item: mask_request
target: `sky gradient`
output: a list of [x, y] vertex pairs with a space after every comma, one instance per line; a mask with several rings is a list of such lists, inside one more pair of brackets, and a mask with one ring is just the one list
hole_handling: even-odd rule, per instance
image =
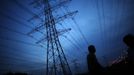
[[[86, 57], [88, 53], [87, 49], [90, 44], [95, 45], [97, 51], [96, 54], [99, 61], [103, 66], [108, 66], [110, 62], [111, 62], [116, 59], [120, 56], [125, 54], [127, 47], [123, 42], [122, 39], [126, 34], [134, 34], [134, 1], [132, 0], [72, 0], [72, 1], [65, 5], [66, 6], [55, 10], [53, 13], [54, 16], [57, 17], [64, 15], [65, 13], [73, 11], [78, 10], [78, 12], [74, 17], [75, 21], [70, 18], [63, 20], [56, 24], [57, 30], [71, 28], [71, 31], [67, 32], [60, 36], [59, 37], [65, 53], [71, 68], [74, 74], [76, 72], [75, 67], [76, 67], [72, 61], [76, 60], [78, 64], [79, 69], [78, 67], [79, 72], [86, 72], [87, 70], [87, 66]], [[33, 1], [31, 0], [0, 0], [0, 74], [2, 74], [8, 71], [18, 72], [19, 71], [26, 72], [30, 73], [43, 75], [45, 69], [46, 53], [46, 41], [43, 41], [44, 45], [43, 46], [45, 47], [42, 47], [38, 44], [36, 44], [37, 41], [38, 40], [45, 36], [45, 28], [40, 31], [44, 34], [43, 36], [40, 32], [36, 32], [32, 34], [37, 40], [33, 39], [33, 38], [27, 35], [27, 33], [31, 31], [34, 27], [39, 25], [39, 23], [43, 23], [39, 19], [35, 19], [29, 22], [28, 20], [34, 15], [32, 14], [39, 14], [41, 9], [37, 8], [33, 8], [33, 6], [29, 3]], [[55, 2], [61, 1], [59, 0], [52, 0], [52, 6]], [[42, 19], [45, 16], [41, 16]]]

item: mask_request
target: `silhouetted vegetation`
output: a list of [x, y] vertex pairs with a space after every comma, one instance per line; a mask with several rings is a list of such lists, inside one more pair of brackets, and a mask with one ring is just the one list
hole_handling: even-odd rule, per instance
[[9, 72], [4, 75], [29, 75], [27, 73], [15, 72], [17, 73]]

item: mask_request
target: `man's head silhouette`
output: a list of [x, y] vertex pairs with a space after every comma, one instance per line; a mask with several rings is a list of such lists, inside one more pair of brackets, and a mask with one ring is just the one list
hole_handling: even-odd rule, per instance
[[95, 53], [96, 51], [95, 47], [92, 45], [91, 44], [88, 48], [88, 51], [91, 53]]
[[123, 40], [124, 42], [127, 46], [132, 48], [134, 45], [134, 36], [130, 34], [129, 34], [125, 36], [124, 36]]

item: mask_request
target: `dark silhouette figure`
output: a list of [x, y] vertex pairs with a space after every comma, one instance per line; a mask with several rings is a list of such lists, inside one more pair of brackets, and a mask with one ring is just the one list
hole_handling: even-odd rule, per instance
[[130, 34], [126, 35], [123, 39], [124, 43], [128, 46], [127, 54], [127, 58], [126, 59], [128, 63], [129, 74], [130, 73], [132, 74], [130, 75], [134, 74], [134, 36]]
[[123, 38], [124, 43], [128, 46], [128, 51], [127, 49], [128, 55], [127, 53], [128, 58], [128, 62], [131, 62], [129, 63], [134, 62], [134, 36], [129, 34], [127, 35]]
[[87, 56], [87, 60], [89, 73], [91, 75], [95, 75], [102, 74], [102, 67], [99, 63], [97, 59], [95, 54], [96, 50], [94, 46], [92, 45], [91, 45], [88, 47], [89, 53]]

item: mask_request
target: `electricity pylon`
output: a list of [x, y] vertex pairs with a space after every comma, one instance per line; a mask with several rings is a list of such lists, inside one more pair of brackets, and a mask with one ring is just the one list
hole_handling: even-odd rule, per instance
[[64, 29], [60, 31], [58, 31], [56, 27], [56, 23], [57, 23], [64, 20], [65, 19], [70, 17], [73, 18], [71, 17], [79, 11], [69, 12], [66, 14], [60, 17], [56, 18], [53, 15], [53, 9], [54, 11], [56, 7], [57, 8], [70, 1], [71, 0], [61, 0], [61, 2], [54, 6], [51, 5], [49, 1], [50, 0], [37, 0], [31, 3], [32, 4], [34, 5], [34, 7], [41, 5], [42, 6], [43, 4], [44, 8], [43, 11], [43, 15], [45, 19], [44, 20], [40, 18], [41, 14], [35, 15], [29, 20], [29, 21], [35, 18], [39, 18], [43, 23], [43, 24], [32, 29], [28, 34], [28, 35], [33, 34], [33, 33], [39, 31], [40, 33], [40, 30], [45, 28], [46, 32], [46, 36], [45, 36], [41, 39], [36, 42], [37, 44], [43, 42], [47, 41], [47, 45], [46, 45], [47, 47], [46, 60], [47, 58], [46, 63], [46, 75], [72, 75], [72, 73], [66, 57], [60, 42], [59, 39], [59, 35], [61, 35], [66, 32], [71, 30], [70, 28], [68, 29]]

